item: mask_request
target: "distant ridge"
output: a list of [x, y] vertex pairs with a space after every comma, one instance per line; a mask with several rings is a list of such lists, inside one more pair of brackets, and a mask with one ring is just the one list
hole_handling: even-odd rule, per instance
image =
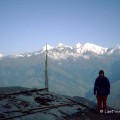
[[[81, 56], [88, 55], [88, 56], [92, 54], [97, 55], [120, 55], [120, 44], [117, 45], [111, 48], [105, 48], [98, 45], [97, 45], [90, 43], [86, 43], [84, 44], [78, 43], [72, 46], [65, 45], [65, 44], [60, 43], [56, 46], [47, 45], [48, 51], [49, 49], [49, 54], [48, 54], [51, 58], [56, 59], [65, 59], [65, 58], [70, 56], [77, 57]], [[46, 47], [44, 46], [43, 48], [37, 51], [33, 52], [27, 52], [15, 55], [11, 55], [5, 56], [1, 54], [0, 53], [0, 58], [7, 57], [14, 58], [25, 57], [29, 57], [43, 54], [45, 50]]]

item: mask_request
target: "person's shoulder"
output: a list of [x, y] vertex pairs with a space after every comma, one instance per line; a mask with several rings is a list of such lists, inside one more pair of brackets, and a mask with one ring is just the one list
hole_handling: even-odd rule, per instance
[[109, 79], [105, 76], [104, 77], [105, 79]]
[[108, 81], [110, 80], [106, 77], [103, 78], [107, 81]]
[[105, 76], [104, 78], [108, 80], [109, 79]]
[[96, 79], [97, 81], [99, 79], [99, 75]]

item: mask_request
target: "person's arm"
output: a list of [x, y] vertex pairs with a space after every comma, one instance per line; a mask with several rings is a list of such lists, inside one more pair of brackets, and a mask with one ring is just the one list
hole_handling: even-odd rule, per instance
[[94, 85], [94, 95], [96, 95], [97, 89], [97, 80], [96, 78]]
[[107, 77], [107, 90], [108, 96], [110, 93], [110, 83]]

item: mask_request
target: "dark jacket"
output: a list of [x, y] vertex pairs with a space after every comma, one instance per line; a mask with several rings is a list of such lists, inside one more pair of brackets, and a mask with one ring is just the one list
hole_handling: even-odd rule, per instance
[[110, 95], [110, 84], [108, 78], [104, 76], [105, 77], [97, 77], [94, 85], [94, 92], [95, 96], [97, 91], [97, 95], [104, 96], [108, 95], [109, 93]]

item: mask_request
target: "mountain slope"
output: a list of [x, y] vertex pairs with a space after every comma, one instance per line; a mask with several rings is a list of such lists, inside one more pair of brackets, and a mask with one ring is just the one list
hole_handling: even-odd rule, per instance
[[109, 55], [120, 55], [120, 44], [117, 45], [112, 48], [107, 50], [109, 51], [106, 53]]
[[112, 83], [111, 90], [111, 95], [109, 97], [109, 105], [117, 109], [120, 109], [120, 92], [119, 94], [120, 88], [120, 80], [118, 81], [113, 84]]

